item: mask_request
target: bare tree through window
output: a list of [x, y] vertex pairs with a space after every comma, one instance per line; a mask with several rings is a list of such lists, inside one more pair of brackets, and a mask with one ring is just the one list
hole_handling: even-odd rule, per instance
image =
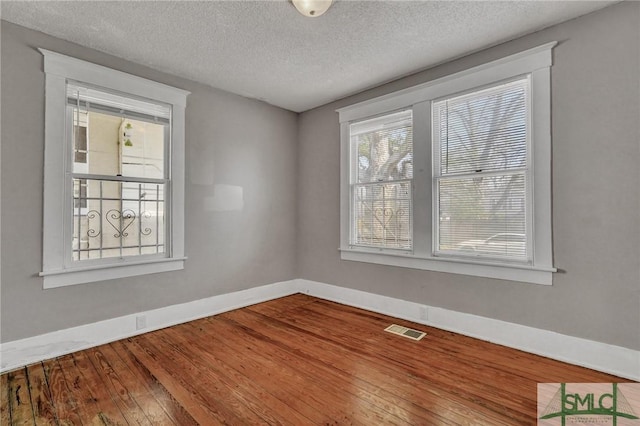
[[353, 212], [353, 230], [352, 243], [356, 245], [391, 248], [410, 249], [412, 245], [411, 225], [412, 219], [411, 195], [413, 172], [413, 135], [411, 111], [405, 111], [351, 125], [352, 148], [357, 153], [353, 157], [356, 162], [353, 166], [356, 183], [352, 186], [354, 207]]
[[[528, 124], [528, 78], [464, 95], [434, 102], [434, 124], [437, 139], [436, 170], [438, 205], [438, 247], [439, 251], [464, 250], [474, 254], [518, 258], [526, 257], [526, 212]], [[496, 243], [498, 235], [512, 235], [511, 240], [500, 244]]]

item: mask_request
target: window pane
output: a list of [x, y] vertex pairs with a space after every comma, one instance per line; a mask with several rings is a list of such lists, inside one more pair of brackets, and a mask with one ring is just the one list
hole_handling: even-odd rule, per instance
[[133, 120], [125, 120], [124, 125], [122, 129], [123, 133], [121, 168], [123, 176], [132, 177], [164, 178], [164, 157], [165, 135], [165, 126], [163, 125]]
[[87, 180], [74, 179], [74, 188], [81, 188], [84, 183], [86, 190], [74, 192], [74, 230], [72, 248], [74, 260], [94, 259], [149, 254], [165, 253], [164, 235], [165, 231], [165, 184], [157, 184], [126, 182], [117, 182], [91, 179]]
[[87, 206], [86, 192], [87, 188], [87, 181], [84, 179], [74, 179], [74, 208], [86, 208]]
[[353, 245], [402, 249], [410, 249], [412, 245], [411, 220], [411, 185], [409, 181], [399, 183], [389, 183], [354, 185], [353, 238]]
[[524, 79], [457, 97], [434, 102], [434, 125], [440, 149], [439, 164], [441, 175], [515, 169], [526, 167], [527, 146], [528, 98], [528, 79]]
[[74, 130], [74, 173], [82, 173], [143, 178], [164, 178], [165, 133], [166, 125], [131, 119], [95, 111], [84, 111], [75, 107], [70, 107]]
[[523, 172], [505, 175], [484, 176], [469, 178], [443, 178], [438, 181], [439, 213], [439, 234], [438, 247], [439, 251], [456, 251], [471, 255], [523, 259], [527, 257], [526, 246], [525, 177]]
[[78, 119], [81, 117], [77, 114], [76, 119], [74, 122], [74, 162], [83, 165], [87, 163], [87, 135], [86, 118], [86, 114], [83, 114], [83, 122], [79, 124]]
[[413, 131], [412, 126], [412, 111], [408, 110], [352, 124], [350, 127], [352, 148], [354, 155], [352, 159], [353, 169], [357, 173], [356, 183], [362, 183], [411, 179], [413, 174], [412, 159], [413, 159], [412, 144]]

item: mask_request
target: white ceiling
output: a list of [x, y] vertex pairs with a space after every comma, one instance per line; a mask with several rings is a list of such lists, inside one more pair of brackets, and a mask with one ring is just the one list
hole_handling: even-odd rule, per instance
[[169, 73], [180, 76], [297, 112], [304, 111], [425, 68], [596, 10], [609, 5], [611, 1], [337, 1], [326, 14], [316, 18], [303, 18], [287, 0], [264, 1], [85, 1], [1, 2], [2, 19]]

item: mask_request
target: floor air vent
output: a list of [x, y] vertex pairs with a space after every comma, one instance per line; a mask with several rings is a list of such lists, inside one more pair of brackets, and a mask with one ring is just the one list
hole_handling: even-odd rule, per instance
[[414, 340], [421, 340], [426, 334], [426, 333], [398, 325], [393, 324], [385, 329], [385, 331], [405, 337]]

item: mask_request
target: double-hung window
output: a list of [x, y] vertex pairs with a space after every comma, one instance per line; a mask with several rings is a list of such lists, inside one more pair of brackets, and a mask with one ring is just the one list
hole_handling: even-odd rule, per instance
[[528, 162], [529, 146], [529, 77], [525, 76], [512, 82], [502, 83], [492, 87], [438, 100], [432, 103], [434, 202], [435, 227], [434, 252], [441, 255], [466, 256], [526, 263], [530, 261], [531, 225], [531, 212], [527, 205], [527, 192], [530, 186]]
[[412, 159], [412, 110], [406, 110], [355, 123], [350, 126], [352, 172], [351, 181], [352, 203], [351, 207], [352, 241], [354, 246], [386, 248], [400, 250], [412, 250], [412, 216], [411, 199], [413, 170]]
[[45, 60], [46, 87], [45, 166], [43, 270], [45, 288], [151, 273], [182, 269], [184, 261], [184, 113], [187, 92], [42, 49]]
[[341, 259], [544, 284], [552, 284], [551, 201], [550, 79], [551, 53], [554, 42], [500, 60], [411, 88], [340, 109], [341, 135]]
[[166, 229], [170, 212], [166, 209], [165, 196], [169, 183], [167, 149], [169, 142], [171, 107], [91, 87], [81, 83], [67, 81], [67, 107], [66, 124], [71, 129], [67, 133], [67, 146], [73, 146], [73, 162], [69, 175], [74, 189], [73, 198], [73, 224], [70, 265], [84, 265], [106, 263], [100, 259], [121, 258], [130, 256], [154, 258], [160, 256], [164, 257]]

